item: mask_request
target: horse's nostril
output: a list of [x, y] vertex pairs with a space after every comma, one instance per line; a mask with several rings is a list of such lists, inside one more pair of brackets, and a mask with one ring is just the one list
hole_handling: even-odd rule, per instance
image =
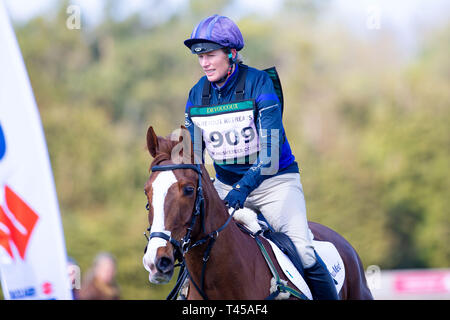
[[172, 260], [166, 257], [162, 257], [157, 261], [156, 266], [158, 270], [159, 271], [163, 273], [167, 273], [173, 270], [173, 265]]

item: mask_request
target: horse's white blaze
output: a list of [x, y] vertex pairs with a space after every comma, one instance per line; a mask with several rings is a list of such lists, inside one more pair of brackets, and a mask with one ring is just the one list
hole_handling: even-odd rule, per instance
[[[165, 230], [164, 219], [164, 206], [165, 200], [168, 190], [177, 180], [172, 171], [164, 171], [160, 172], [152, 184], [153, 194], [152, 202], [151, 204], [153, 208], [153, 218], [151, 232], [163, 232], [170, 236], [170, 231]], [[156, 272], [154, 267], [157, 253], [157, 249], [166, 245], [167, 241], [158, 237], [156, 237], [149, 240], [147, 247], [147, 250], [143, 258], [144, 268], [152, 274]]]

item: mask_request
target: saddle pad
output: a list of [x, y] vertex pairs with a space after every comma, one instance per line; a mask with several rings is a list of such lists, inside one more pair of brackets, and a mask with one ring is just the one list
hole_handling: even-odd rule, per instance
[[[330, 242], [313, 240], [314, 247], [318, 254], [326, 265], [328, 270], [335, 281], [337, 293], [341, 290], [345, 277], [345, 270], [343, 261], [334, 245]], [[312, 299], [312, 295], [308, 286], [292, 262], [272, 241], [266, 239], [270, 244], [274, 252], [276, 258], [281, 268], [288, 279], [302, 292], [310, 299]]]
[[288, 257], [288, 256], [283, 253], [273, 242], [268, 239], [266, 239], [270, 244], [277, 260], [281, 268], [286, 276], [297, 288], [299, 290], [307, 297], [312, 300], [312, 295], [310, 290], [308, 286], [303, 278], [297, 269]]
[[337, 292], [339, 293], [342, 288], [345, 278], [345, 269], [343, 261], [340, 255], [335, 246], [331, 242], [323, 241], [313, 240], [313, 245], [316, 251], [327, 267], [328, 270], [335, 282]]
[[[313, 239], [313, 245], [317, 253], [327, 266], [327, 268], [335, 282], [337, 292], [339, 293], [342, 288], [345, 278], [345, 269], [343, 261], [336, 248], [331, 242], [314, 240], [314, 235], [309, 229], [311, 239]], [[310, 299], [312, 299], [311, 293], [305, 281], [287, 255], [284, 254], [278, 247], [278, 246], [268, 239], [265, 238], [270, 244], [275, 254], [277, 260], [287, 278], [301, 291]], [[243, 224], [253, 232], [257, 232], [261, 227], [258, 222], [256, 211], [244, 207], [244, 208], [235, 212], [234, 217], [235, 219]], [[229, 209], [231, 215], [233, 209]]]

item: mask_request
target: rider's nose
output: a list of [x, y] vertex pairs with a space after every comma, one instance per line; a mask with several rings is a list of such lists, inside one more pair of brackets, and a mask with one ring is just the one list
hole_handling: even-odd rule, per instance
[[171, 260], [167, 257], [161, 257], [156, 263], [156, 267], [159, 272], [164, 273], [168, 273], [172, 271], [173, 269], [173, 264]]
[[200, 63], [201, 67], [205, 69], [209, 67], [210, 66], [210, 62], [208, 58], [204, 57], [200, 60]]

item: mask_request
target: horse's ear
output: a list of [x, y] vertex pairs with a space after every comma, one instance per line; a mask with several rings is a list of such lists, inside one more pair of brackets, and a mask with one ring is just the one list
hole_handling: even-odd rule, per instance
[[[182, 125], [180, 126], [180, 127], [182, 131], [183, 132], [189, 131], [188, 130], [184, 125]], [[183, 134], [181, 134], [179, 138], [179, 142], [182, 142], [183, 140]], [[185, 129], [186, 131], [184, 131]]]
[[154, 131], [153, 127], [151, 125], [148, 129], [147, 134], [147, 147], [149, 151], [149, 152], [153, 158], [156, 156], [157, 151], [159, 147], [158, 138]]

